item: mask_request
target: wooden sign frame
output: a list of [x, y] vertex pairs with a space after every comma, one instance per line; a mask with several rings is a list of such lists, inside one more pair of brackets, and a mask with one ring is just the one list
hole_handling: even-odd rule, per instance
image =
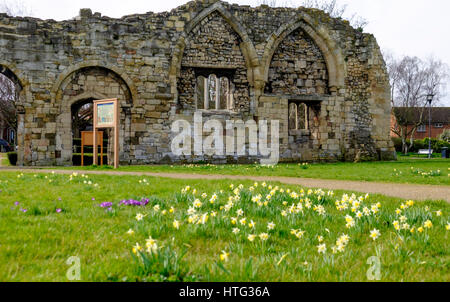
[[[117, 99], [107, 99], [105, 100], [94, 100], [94, 121], [93, 125], [94, 137], [93, 136], [94, 144], [94, 159], [93, 164], [97, 165], [98, 156], [97, 141], [97, 129], [114, 128], [114, 167], [116, 170], [119, 166], [119, 105]], [[99, 116], [99, 108], [108, 109], [110, 114], [111, 121], [106, 120], [105, 117]], [[99, 117], [104, 119], [99, 121]], [[107, 108], [107, 106], [110, 107], [112, 106], [112, 108]]]
[[[81, 165], [83, 168], [84, 164], [84, 147], [87, 146], [94, 146], [93, 140], [94, 141], [93, 135], [94, 137], [94, 132], [92, 131], [82, 131], [81, 134]], [[101, 147], [101, 165], [103, 165], [103, 156], [104, 152], [103, 141], [103, 132], [101, 131], [97, 131], [97, 142]]]

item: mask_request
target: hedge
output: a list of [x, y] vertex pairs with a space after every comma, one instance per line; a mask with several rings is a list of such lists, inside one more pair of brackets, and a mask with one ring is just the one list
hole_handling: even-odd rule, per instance
[[[431, 141], [431, 149], [433, 149], [433, 152], [437, 153], [441, 153], [443, 148], [446, 147], [450, 149], [450, 143], [445, 141], [436, 139], [437, 138], [432, 138]], [[428, 149], [429, 147], [429, 138], [426, 138], [422, 140], [414, 140], [414, 144], [413, 145], [409, 150], [409, 152], [412, 152], [417, 153], [419, 150], [424, 149]], [[394, 145], [397, 152], [402, 152], [402, 140], [399, 138], [393, 138]], [[408, 144], [409, 146], [409, 142], [408, 140]]]
[[7, 157], [9, 161], [12, 166], [16, 166], [17, 165], [17, 161], [18, 155], [17, 157], [17, 152], [9, 152], [8, 154], [7, 152]]

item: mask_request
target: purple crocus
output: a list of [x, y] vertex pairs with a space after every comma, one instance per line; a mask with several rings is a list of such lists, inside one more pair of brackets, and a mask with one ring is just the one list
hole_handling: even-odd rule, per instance
[[112, 207], [113, 203], [111, 202], [104, 202], [99, 205], [99, 206], [103, 208], [108, 208]]
[[17, 201], [13, 204], [16, 206], [19, 206], [20, 203]]
[[140, 201], [131, 199], [129, 200], [122, 200], [119, 204], [119, 205], [130, 206], [141, 206], [141, 207], [145, 206], [149, 203], [149, 199], [143, 199]]
[[62, 209], [56, 209], [57, 214], [58, 213], [61, 213], [62, 211]]
[[25, 213], [29, 210], [26, 209], [19, 209], [24, 213]]

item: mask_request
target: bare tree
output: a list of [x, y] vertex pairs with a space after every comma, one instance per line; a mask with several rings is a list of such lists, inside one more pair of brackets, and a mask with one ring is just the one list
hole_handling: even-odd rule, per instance
[[444, 95], [445, 87], [445, 81], [448, 76], [448, 68], [442, 61], [432, 58], [424, 61], [416, 57], [412, 57], [406, 56], [398, 60], [388, 54], [385, 58], [389, 72], [392, 90], [392, 97], [393, 113], [396, 119], [396, 123], [392, 126], [392, 132], [399, 136], [402, 140], [403, 152], [407, 153], [414, 143], [414, 136], [419, 126], [424, 124], [427, 105], [427, 95], [431, 94], [435, 95], [433, 106], [438, 106], [441, 99]]
[[18, 97], [17, 93], [18, 93], [14, 82], [7, 77], [0, 73], [0, 124], [6, 124], [10, 128], [17, 129], [17, 117], [16, 112], [15, 101]]
[[26, 6], [22, 1], [18, 0], [3, 0], [1, 1], [0, 2], [0, 13], [5, 13], [11, 16], [33, 16], [33, 14], [32, 9]]
[[395, 57], [392, 51], [388, 50], [383, 50], [382, 52], [386, 65], [389, 76], [391, 89], [391, 103], [392, 107], [395, 107], [395, 101], [394, 103], [395, 95], [396, 91], [395, 91], [399, 77], [399, 72], [398, 63], [399, 63]]
[[272, 0], [260, 0], [259, 3], [273, 7], [277, 6], [292, 7], [297, 7], [302, 6], [308, 8], [314, 8], [319, 9], [324, 11], [334, 18], [340, 18], [348, 20], [352, 26], [361, 30], [368, 25], [368, 21], [360, 16], [354, 14], [348, 17], [344, 16], [348, 8], [346, 4], [342, 5], [336, 0]]

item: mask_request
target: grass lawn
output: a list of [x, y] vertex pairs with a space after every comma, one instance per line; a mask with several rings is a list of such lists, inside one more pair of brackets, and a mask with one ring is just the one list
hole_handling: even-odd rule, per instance
[[[231, 181], [180, 180], [131, 176], [116, 176], [98, 175], [89, 177], [46, 174], [22, 174], [1, 171], [0, 179], [0, 281], [67, 281], [66, 273], [70, 266], [65, 262], [72, 256], [79, 257], [81, 266], [81, 281], [367, 281], [367, 271], [376, 272], [379, 260], [381, 281], [450, 281], [449, 217], [450, 203], [434, 201], [412, 204], [402, 200], [380, 196], [351, 196], [339, 191], [331, 192], [309, 192], [300, 188], [276, 183], [256, 186], [251, 182], [234, 183], [234, 187], [230, 188]], [[149, 198], [146, 206], [118, 205], [123, 200]], [[312, 167], [305, 172], [314, 171], [316, 167]]]
[[0, 153], [0, 166], [10, 166], [10, 162], [9, 161], [6, 153]]
[[[424, 184], [443, 185], [450, 185], [450, 161], [447, 159], [411, 159], [403, 156], [398, 162], [384, 162], [348, 163], [335, 163], [313, 164], [306, 165], [300, 164], [282, 164], [271, 167], [256, 165], [177, 165], [137, 166], [126, 166], [120, 167], [119, 171], [155, 172], [180, 173], [209, 174], [238, 175], [267, 176], [280, 176], [325, 179], [331, 179], [396, 183]], [[76, 169], [87, 170], [110, 170], [111, 167], [91, 167], [75, 167]]]

